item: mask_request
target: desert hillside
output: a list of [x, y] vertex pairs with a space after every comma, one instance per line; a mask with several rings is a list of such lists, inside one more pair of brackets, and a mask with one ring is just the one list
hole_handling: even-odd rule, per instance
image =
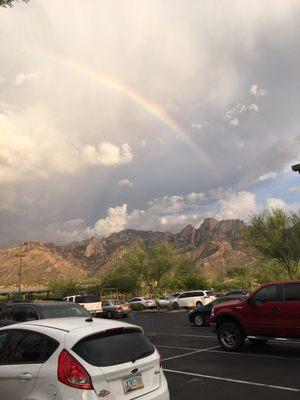
[[20, 250], [24, 256], [22, 260], [23, 265], [22, 282], [30, 284], [45, 284], [52, 279], [71, 279], [81, 280], [85, 278], [98, 276], [109, 269], [111, 265], [121, 259], [123, 254], [131, 248], [138, 242], [148, 245], [163, 241], [173, 244], [182, 253], [190, 254], [196, 258], [198, 267], [207, 277], [214, 278], [221, 277], [229, 267], [247, 265], [254, 263], [256, 257], [242, 244], [241, 233], [245, 226], [244, 222], [239, 220], [228, 220], [218, 221], [212, 218], [206, 218], [198, 229], [190, 225], [186, 227], [179, 233], [143, 231], [128, 229], [111, 235], [106, 238], [100, 239], [93, 237], [87, 240], [72, 243], [62, 246], [51, 244], [44, 244], [40, 242], [25, 242], [21, 245], [0, 250], [0, 278], [1, 286], [16, 284], [18, 278], [19, 258]]

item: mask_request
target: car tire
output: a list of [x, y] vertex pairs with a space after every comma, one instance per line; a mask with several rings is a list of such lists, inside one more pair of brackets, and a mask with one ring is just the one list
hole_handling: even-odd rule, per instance
[[245, 343], [245, 336], [242, 331], [240, 327], [235, 323], [231, 322], [224, 322], [219, 325], [217, 332], [218, 340], [221, 347], [226, 351], [238, 351], [242, 349]]
[[206, 325], [205, 317], [200, 313], [197, 313], [194, 318], [194, 324], [198, 327], [202, 327]]
[[108, 311], [107, 314], [107, 318], [112, 319], [113, 317], [113, 315], [111, 311]]
[[252, 338], [251, 338], [247, 339], [254, 344], [257, 345], [262, 345], [268, 342], [269, 339]]
[[202, 302], [201, 301], [197, 301], [196, 303], [196, 307], [200, 307], [203, 306]]

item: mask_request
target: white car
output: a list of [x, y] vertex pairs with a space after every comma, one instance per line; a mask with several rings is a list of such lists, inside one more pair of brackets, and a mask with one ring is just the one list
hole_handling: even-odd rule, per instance
[[99, 297], [99, 296], [91, 294], [92, 295], [74, 295], [63, 298], [64, 301], [73, 302], [74, 302], [82, 306], [93, 315], [98, 315], [102, 314], [102, 302]]
[[196, 290], [192, 291], [187, 291], [182, 293], [176, 298], [172, 300], [173, 305], [174, 305], [180, 308], [193, 308], [199, 306], [205, 306], [216, 298], [213, 292], [209, 290]]
[[156, 308], [157, 306], [155, 300], [146, 298], [144, 297], [135, 297], [127, 302], [127, 303], [132, 304], [142, 304], [144, 308]]
[[85, 318], [67, 318], [63, 319], [47, 319], [16, 324], [0, 329], [0, 377], [1, 399], [6, 400], [97, 400], [104, 398], [114, 400], [138, 398], [142, 400], [169, 400], [168, 385], [161, 367], [161, 361], [159, 353], [144, 335], [141, 328], [133, 325], [109, 320]]

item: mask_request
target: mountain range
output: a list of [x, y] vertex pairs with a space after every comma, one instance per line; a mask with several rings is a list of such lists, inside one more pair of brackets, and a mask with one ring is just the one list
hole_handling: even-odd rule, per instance
[[198, 229], [189, 224], [180, 233], [146, 231], [127, 229], [101, 239], [94, 237], [86, 240], [73, 242], [68, 244], [59, 246], [51, 243], [33, 242], [25, 242], [18, 246], [7, 248], [0, 250], [0, 286], [17, 285], [20, 257], [22, 253], [22, 284], [35, 285], [45, 285], [49, 280], [58, 279], [74, 279], [79, 281], [91, 277], [97, 277], [109, 270], [111, 266], [122, 259], [122, 255], [133, 247], [137, 242], [146, 245], [151, 245], [162, 241], [173, 244], [180, 252], [191, 255], [196, 259], [197, 267], [206, 277], [216, 279], [224, 276], [226, 269], [235, 266], [251, 265], [256, 261], [254, 253], [244, 245], [241, 234], [246, 226], [242, 220], [225, 220], [219, 221], [213, 218], [206, 218]]

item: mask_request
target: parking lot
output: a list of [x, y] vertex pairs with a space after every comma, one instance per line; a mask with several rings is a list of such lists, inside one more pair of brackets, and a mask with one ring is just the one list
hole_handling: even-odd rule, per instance
[[215, 335], [207, 328], [199, 328], [191, 326], [188, 322], [186, 312], [166, 313], [136, 313], [130, 318], [132, 323], [142, 326], [147, 336], [160, 351], [162, 355], [164, 369], [169, 385], [172, 400], [198, 400], [200, 396], [212, 400], [259, 399], [286, 400], [300, 398], [300, 341], [286, 342], [273, 340], [262, 346], [247, 343], [244, 353], [232, 353], [224, 352], [219, 346]]

